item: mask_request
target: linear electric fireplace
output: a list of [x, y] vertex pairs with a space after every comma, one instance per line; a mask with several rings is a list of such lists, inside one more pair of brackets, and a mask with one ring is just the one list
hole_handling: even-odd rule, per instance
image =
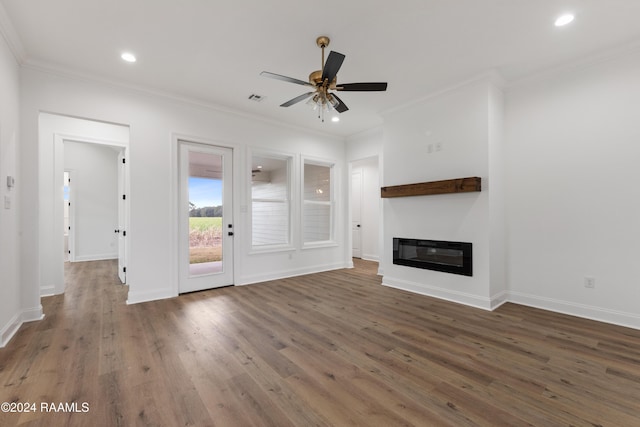
[[472, 276], [472, 243], [413, 239], [393, 238], [393, 262], [394, 264], [414, 267], [468, 276]]

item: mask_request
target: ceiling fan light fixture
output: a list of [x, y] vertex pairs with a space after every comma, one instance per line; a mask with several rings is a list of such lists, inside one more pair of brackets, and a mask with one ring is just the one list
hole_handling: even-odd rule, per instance
[[321, 104], [319, 101], [319, 95], [316, 94], [307, 101], [306, 104], [307, 105], [313, 110], [316, 111]]
[[338, 104], [339, 106], [339, 101], [333, 96], [330, 94], [328, 94], [327, 97], [330, 104], [333, 108], [337, 108]]
[[334, 51], [330, 51], [325, 63], [324, 52], [330, 41], [327, 36], [317, 37], [316, 44], [322, 50], [321, 59], [321, 69], [312, 72], [309, 76], [309, 82], [265, 71], [259, 74], [263, 76], [311, 88], [314, 90], [300, 95], [280, 105], [282, 107], [289, 107], [302, 101], [317, 113], [318, 118], [324, 122], [325, 112], [331, 115], [331, 121], [339, 121], [338, 114], [350, 110], [337, 94], [329, 91], [349, 91], [360, 92], [385, 91], [387, 87], [387, 82], [355, 83], [337, 84], [337, 75], [345, 58], [343, 54]]

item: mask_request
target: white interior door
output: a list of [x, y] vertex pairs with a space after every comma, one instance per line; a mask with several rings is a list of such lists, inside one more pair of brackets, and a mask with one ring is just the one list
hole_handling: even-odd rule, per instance
[[351, 202], [352, 212], [352, 256], [356, 258], [362, 258], [362, 233], [361, 229], [362, 209], [362, 170], [354, 170], [352, 173], [352, 198]]
[[118, 155], [118, 225], [115, 231], [118, 236], [118, 274], [119, 278], [124, 285], [126, 282], [126, 247], [125, 243], [126, 235], [126, 225], [125, 204], [127, 203], [127, 199], [125, 182], [126, 178], [125, 169], [125, 164], [124, 149]]
[[233, 284], [233, 229], [232, 220], [233, 216], [232, 195], [232, 149], [180, 141], [179, 154], [180, 193], [179, 198], [179, 234], [180, 265], [179, 292], [183, 293], [225, 286]]

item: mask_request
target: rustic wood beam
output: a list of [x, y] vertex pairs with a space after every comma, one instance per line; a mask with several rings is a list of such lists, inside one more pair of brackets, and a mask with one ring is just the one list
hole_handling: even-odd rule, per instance
[[387, 198], [445, 194], [471, 192], [477, 192], [481, 191], [481, 177], [469, 177], [463, 178], [445, 180], [410, 184], [382, 187], [381, 190], [381, 198]]

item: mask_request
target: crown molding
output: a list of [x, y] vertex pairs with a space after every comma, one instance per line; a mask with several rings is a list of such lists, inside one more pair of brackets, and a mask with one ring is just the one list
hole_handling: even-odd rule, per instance
[[632, 42], [577, 59], [560, 65], [542, 70], [521, 78], [508, 82], [505, 88], [508, 90], [514, 89], [551, 78], [555, 76], [570, 72], [587, 68], [600, 63], [604, 63], [619, 58], [626, 57], [631, 55], [640, 53], [640, 39]]
[[341, 136], [324, 132], [317, 130], [295, 125], [255, 114], [248, 113], [243, 111], [200, 99], [179, 95], [175, 93], [141, 85], [127, 83], [120, 80], [107, 78], [69, 68], [52, 63], [28, 58], [21, 63], [22, 68], [84, 83], [94, 84], [126, 91], [150, 97], [159, 98], [201, 109], [215, 111], [219, 113], [241, 117], [278, 127], [303, 133], [310, 134], [338, 141], [344, 142], [346, 138]]
[[370, 137], [381, 135], [383, 134], [384, 128], [382, 124], [374, 127], [357, 132], [347, 136], [346, 141], [348, 142], [365, 138]]
[[383, 117], [387, 115], [402, 111], [448, 93], [459, 89], [463, 87], [481, 82], [486, 82], [500, 89], [504, 89], [507, 85], [507, 82], [497, 70], [493, 69], [464, 80], [434, 91], [424, 96], [412, 100], [403, 104], [384, 110], [379, 113]]
[[21, 65], [25, 63], [27, 56], [23, 44], [4, 7], [2, 3], [0, 3], [0, 32], [5, 40], [10, 50], [18, 63]]

